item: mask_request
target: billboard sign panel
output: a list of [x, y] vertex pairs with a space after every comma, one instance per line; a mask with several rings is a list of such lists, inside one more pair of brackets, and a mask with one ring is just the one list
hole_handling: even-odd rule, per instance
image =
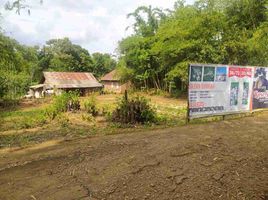
[[[251, 100], [253, 84], [254, 71], [254, 67], [244, 67], [221, 65], [206, 65], [194, 64], [190, 65], [189, 74], [189, 118], [195, 118], [214, 115], [221, 115], [238, 112], [250, 111], [251, 107]], [[267, 99], [267, 106], [268, 104], [268, 97]]]
[[259, 109], [268, 108], [268, 82], [267, 78], [268, 74], [268, 68], [261, 67], [257, 67], [255, 70], [254, 77], [253, 96], [253, 109]]

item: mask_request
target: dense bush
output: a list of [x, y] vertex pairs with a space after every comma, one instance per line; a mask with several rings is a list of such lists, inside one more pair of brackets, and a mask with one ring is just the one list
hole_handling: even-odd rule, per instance
[[111, 105], [106, 105], [108, 104], [104, 105], [99, 108], [99, 112], [100, 112], [102, 116], [108, 116], [106, 115], [110, 116], [112, 111], [112, 109]]
[[87, 113], [92, 115], [93, 116], [97, 116], [98, 114], [98, 110], [96, 106], [96, 99], [94, 95], [91, 96], [91, 97], [84, 102], [84, 108]]
[[2, 98], [4, 99], [0, 99], [0, 108], [4, 108], [7, 109], [14, 108], [19, 105], [19, 101], [18, 99], [14, 99]]
[[59, 113], [70, 111], [75, 111], [80, 110], [80, 105], [79, 96], [77, 92], [67, 92], [69, 93], [64, 93], [58, 96], [55, 96], [53, 103], [50, 107], [46, 109], [46, 112], [45, 112], [48, 117], [53, 120]]
[[79, 96], [78, 92], [70, 92], [68, 93], [69, 97], [68, 102], [67, 111], [76, 111], [80, 110], [80, 105]]
[[149, 103], [149, 100], [144, 97], [140, 96], [136, 96], [129, 99], [128, 98], [126, 94], [125, 97], [121, 99], [118, 103], [118, 107], [116, 109], [112, 114], [112, 121], [115, 122], [132, 124], [139, 123], [145, 124], [146, 123], [152, 123], [156, 121], [156, 113]]

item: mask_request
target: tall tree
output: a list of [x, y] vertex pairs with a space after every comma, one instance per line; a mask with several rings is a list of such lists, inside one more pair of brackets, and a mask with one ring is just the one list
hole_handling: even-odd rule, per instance
[[135, 22], [133, 26], [134, 30], [136, 33], [145, 37], [154, 35], [158, 29], [161, 21], [162, 20], [166, 17], [166, 15], [161, 9], [157, 8], [152, 8], [152, 6], [147, 6], [149, 7], [144, 6], [139, 6], [133, 13], [129, 13], [127, 16], [129, 18], [134, 16]]
[[128, 16], [135, 16], [134, 34], [120, 41], [119, 46], [120, 57], [119, 66], [124, 78], [129, 77], [137, 87], [151, 87], [155, 88], [168, 89], [171, 82], [178, 82], [177, 86], [183, 86], [187, 79], [187, 67], [190, 62], [209, 63], [235, 64], [242, 65], [268, 65], [267, 60], [267, 0], [197, 0], [194, 5], [185, 5], [183, 0], [179, 0], [175, 2], [174, 10], [165, 15], [165, 20], [158, 20], [157, 23], [149, 23], [154, 20], [148, 20], [153, 12], [151, 7], [146, 8], [140, 7]]
[[62, 39], [54, 39], [47, 41], [46, 45], [43, 47], [39, 55], [40, 63], [40, 67], [41, 71], [47, 70], [54, 71], [66, 71], [89, 72], [93, 70], [93, 61], [91, 56], [87, 50], [78, 45], [72, 44], [72, 43], [68, 38], [64, 38]]
[[111, 71], [115, 68], [117, 64], [115, 60], [114, 60], [110, 54], [104, 53], [106, 54], [99, 53], [97, 52], [92, 54], [93, 66], [93, 73], [98, 77], [100, 77]]

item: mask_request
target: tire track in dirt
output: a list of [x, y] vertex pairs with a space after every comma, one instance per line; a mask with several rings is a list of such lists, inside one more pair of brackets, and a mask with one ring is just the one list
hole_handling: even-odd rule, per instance
[[204, 199], [238, 199], [263, 200], [268, 190], [268, 136], [267, 131], [268, 121], [264, 120], [268, 114], [236, 120], [201, 124], [148, 132], [99, 137], [61, 143], [57, 146], [19, 155], [13, 153], [5, 155], [8, 160], [7, 164], [0, 158], [1, 167], [0, 174], [0, 193], [1, 199], [33, 199], [32, 196], [37, 199], [123, 199]]

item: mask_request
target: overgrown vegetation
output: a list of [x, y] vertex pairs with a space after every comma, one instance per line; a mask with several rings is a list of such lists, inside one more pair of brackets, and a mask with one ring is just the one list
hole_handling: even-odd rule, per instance
[[119, 64], [119, 73], [124, 80], [131, 80], [134, 85], [138, 88], [148, 88], [161, 89], [172, 93], [178, 95], [180, 91], [186, 90], [187, 76], [187, 68], [189, 63], [215, 63], [245, 65], [252, 65], [267, 66], [268, 62], [267, 58], [268, 50], [267, 46], [268, 30], [267, 12], [268, 4], [268, 0], [196, 0], [193, 5], [186, 5], [184, 0], [177, 0], [172, 10], [164, 10], [157, 8], [147, 7], [141, 6], [128, 15], [136, 22], [133, 24], [134, 34], [121, 40], [119, 44], [120, 57]]
[[[154, 89], [167, 91], [176, 96], [186, 89], [187, 75], [187, 67], [189, 63], [213, 63], [268, 66], [268, 49], [267, 44], [268, 32], [267, 9], [267, 0], [196, 0], [193, 5], [186, 5], [184, 0], [176, 0], [173, 9], [169, 10], [143, 6], [139, 7], [126, 17], [134, 19], [133, 29], [135, 33], [121, 40], [118, 47], [119, 59], [118, 63], [108, 54], [95, 53], [91, 54], [85, 49], [78, 45], [73, 44], [68, 38], [50, 40], [42, 47], [30, 47], [20, 44], [14, 40], [0, 34], [0, 98], [18, 98], [24, 94], [30, 84], [39, 82], [43, 71], [73, 71], [82, 72], [87, 71], [92, 72], [99, 77], [117, 67], [122, 81], [131, 81], [137, 89]], [[7, 8], [14, 9], [19, 13], [21, 8], [29, 8], [26, 1], [9, 1]]]
[[49, 119], [53, 120], [59, 114], [63, 112], [72, 111], [76, 111], [80, 110], [80, 105], [79, 96], [78, 92], [64, 92], [63, 94], [54, 97], [54, 100], [52, 104], [49, 108], [47, 108], [45, 112]]
[[[149, 95], [145, 93], [133, 93], [128, 100], [129, 104], [123, 99], [118, 99], [119, 95], [113, 94], [103, 95], [93, 94], [92, 97], [84, 98], [80, 98], [81, 109], [79, 111], [68, 109], [69, 100], [78, 98], [75, 94], [64, 94], [61, 96], [55, 97], [49, 100], [46, 99], [37, 103], [29, 104], [20, 104], [17, 108], [10, 111], [4, 110], [0, 112], [0, 127], [1, 131], [0, 146], [6, 147], [10, 145], [15, 146], [24, 145], [41, 142], [52, 139], [62, 138], [83, 137], [96, 134], [115, 134], [122, 132], [133, 131], [134, 126], [136, 131], [160, 127], [165, 127], [179, 125], [185, 123], [186, 110], [184, 101], [176, 99], [169, 98], [162, 96]], [[113, 111], [117, 108], [122, 108], [125, 110], [135, 110], [134, 114], [121, 114], [120, 120], [113, 121]], [[129, 119], [129, 121], [125, 120], [124, 116], [132, 116], [138, 116]], [[92, 110], [98, 111], [98, 115], [92, 116]], [[85, 109], [85, 105], [89, 105], [89, 110]], [[153, 99], [150, 102], [147, 98]]]
[[92, 72], [98, 77], [104, 75], [116, 67], [116, 61], [108, 54], [94, 53], [90, 55], [87, 50], [78, 45], [73, 44], [68, 38], [47, 41], [47, 44], [42, 47], [34, 46], [36, 47], [30, 47], [23, 45], [1, 33], [1, 23], [0, 25], [0, 79], [0, 107], [3, 101], [4, 102], [20, 98], [25, 95], [28, 90], [30, 85], [36, 84], [41, 81], [43, 71], [63, 71], [86, 72]]
[[148, 123], [152, 123], [156, 121], [156, 113], [155, 111], [149, 103], [149, 100], [144, 97], [140, 96], [136, 96], [129, 98], [128, 97], [127, 92], [124, 97], [119, 100], [118, 103], [116, 110], [112, 113], [112, 121], [115, 122], [130, 124], [140, 123], [143, 124]]
[[[0, 33], [0, 107], [6, 107], [10, 105], [18, 105], [18, 101], [25, 93], [30, 85], [40, 82], [43, 71], [60, 71], [93, 72], [98, 78], [117, 67], [118, 74], [123, 82], [132, 81], [136, 91], [142, 91], [151, 97], [155, 95], [163, 97], [170, 93], [176, 97], [183, 95], [186, 89], [187, 77], [187, 68], [189, 63], [213, 63], [268, 66], [268, 37], [267, 0], [198, 0], [192, 5], [186, 5], [184, 0], [177, 0], [172, 10], [164, 10], [157, 8], [141, 6], [127, 16], [134, 19], [134, 34], [121, 40], [118, 47], [119, 58], [118, 63], [108, 54], [95, 53], [91, 54], [85, 49], [78, 45], [74, 44], [67, 38], [49, 40], [43, 47], [31, 47], [20, 44], [16, 41]], [[63, 136], [76, 129], [83, 130], [78, 135], [92, 134], [100, 130], [106, 133], [110, 129], [117, 130], [118, 126], [132, 124], [136, 126], [147, 124], [158, 124], [166, 126], [185, 123], [186, 111], [186, 105], [165, 105], [158, 102], [150, 103], [148, 99], [140, 95], [126, 96], [120, 99], [117, 104], [106, 99], [102, 104], [93, 96], [85, 100], [80, 109], [80, 101], [77, 93], [70, 92], [54, 97], [51, 105], [40, 108], [28, 110], [7, 112], [6, 110], [0, 113], [0, 123], [1, 131], [12, 131], [22, 129], [28, 129], [46, 125], [58, 127], [62, 130], [56, 133]], [[38, 140], [38, 136], [31, 134], [20, 136], [16, 133], [16, 138], [9, 136], [1, 136], [0, 140], [7, 139], [5, 144], [11, 143], [16, 144], [18, 140]], [[11, 3], [24, 1], [11, 1], [10, 9], [20, 9], [19, 5]], [[53, 139], [53, 132], [39, 136], [44, 140], [47, 135]], [[106, 121], [106, 116], [112, 121]]]
[[98, 114], [98, 110], [96, 104], [96, 97], [94, 95], [90, 95], [92, 96], [88, 99], [84, 101], [84, 108], [87, 113], [92, 115], [93, 116], [97, 116]]

